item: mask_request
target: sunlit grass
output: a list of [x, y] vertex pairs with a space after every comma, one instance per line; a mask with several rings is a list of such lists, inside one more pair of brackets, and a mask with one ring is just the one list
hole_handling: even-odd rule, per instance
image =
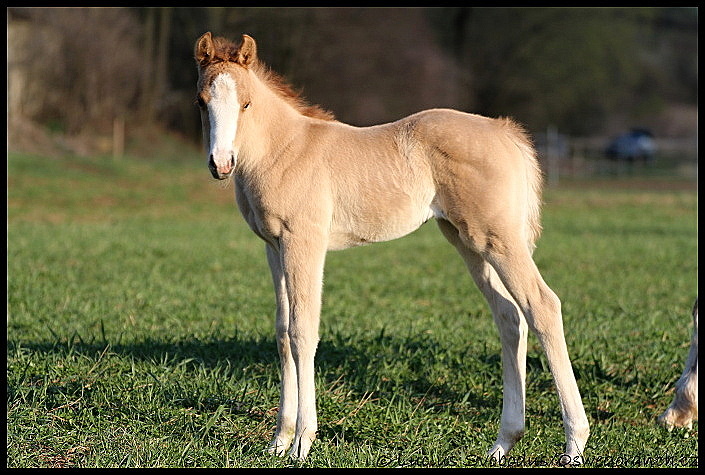
[[[7, 467], [285, 467], [299, 464], [262, 453], [274, 428], [278, 399], [278, 366], [274, 336], [274, 300], [262, 243], [248, 230], [233, 203], [233, 191], [214, 184], [200, 158], [165, 163], [130, 159], [45, 159], [11, 154], [8, 159], [8, 230]], [[304, 467], [442, 466], [467, 467], [488, 465], [484, 455], [498, 431], [502, 394], [499, 340], [489, 312], [460, 259], [431, 222], [403, 240], [328, 254], [316, 377], [320, 435]], [[544, 232], [534, 257], [546, 280], [562, 298], [566, 337], [593, 432], [586, 451], [587, 466], [690, 466], [697, 465], [698, 429], [666, 432], [654, 420], [667, 407], [687, 353], [691, 329], [690, 310], [697, 291], [697, 192], [615, 188], [563, 187], [545, 192]], [[532, 335], [528, 355], [527, 432], [506, 463], [522, 466], [554, 466], [564, 444], [560, 410], [544, 356]]]

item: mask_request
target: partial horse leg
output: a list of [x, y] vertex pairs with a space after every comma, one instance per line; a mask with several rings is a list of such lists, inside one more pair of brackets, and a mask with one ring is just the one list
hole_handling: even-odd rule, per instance
[[473, 251], [461, 241], [457, 229], [447, 221], [439, 219], [438, 224], [444, 235], [456, 248], [463, 258], [471, 275], [488, 302], [496, 325], [499, 331], [502, 348], [503, 388], [503, 404], [500, 429], [498, 437], [489, 454], [498, 461], [511, 450], [514, 445], [524, 434], [525, 420], [525, 396], [527, 325], [524, 317], [492, 267], [483, 260], [480, 255]]
[[671, 404], [666, 410], [657, 420], [670, 430], [674, 427], [683, 427], [692, 428], [692, 421], [698, 419], [698, 304], [696, 299], [692, 314], [694, 327], [688, 357], [682, 374], [675, 386], [676, 392], [674, 399]]
[[[563, 329], [560, 300], [544, 281], [531, 257], [531, 253], [525, 241], [509, 236], [502, 237], [495, 234], [484, 238], [481, 254], [493, 267], [523, 313], [530, 329], [535, 333], [545, 352], [556, 387], [560, 403], [566, 438], [565, 454], [569, 457], [563, 463], [582, 463], [582, 456], [589, 434], [589, 426], [569, 357]], [[468, 235], [468, 243], [473, 243], [472, 238]]]
[[314, 372], [314, 359], [319, 338], [318, 334], [321, 306], [322, 282], [327, 242], [325, 236], [317, 234], [312, 230], [307, 229], [298, 235], [286, 231], [280, 239], [280, 254], [290, 309], [288, 333], [295, 368], [298, 391], [298, 399], [296, 423], [294, 440], [288, 455], [301, 461], [306, 457], [316, 436], [317, 424]]
[[280, 400], [276, 430], [273, 438], [268, 447], [268, 452], [280, 456], [284, 455], [294, 439], [296, 422], [298, 398], [296, 368], [292, 354], [288, 331], [289, 327], [289, 301], [279, 253], [269, 243], [266, 250], [273, 281], [277, 305], [276, 316], [276, 338], [278, 351], [280, 359], [281, 379]]

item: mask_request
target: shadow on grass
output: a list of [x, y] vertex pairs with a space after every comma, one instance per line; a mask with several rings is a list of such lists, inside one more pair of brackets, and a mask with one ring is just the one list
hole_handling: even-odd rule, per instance
[[[381, 333], [377, 335], [332, 334], [321, 340], [316, 357], [319, 405], [326, 410], [336, 408], [336, 404], [353, 406], [370, 395], [383, 406], [401, 400], [426, 414], [443, 413], [482, 425], [498, 423], [502, 402], [501, 356], [485, 347], [463, 348], [444, 343], [427, 334], [398, 335]], [[235, 336], [225, 338], [188, 339], [174, 340], [151, 338], [130, 343], [86, 342], [77, 337], [62, 341], [30, 343], [8, 341], [8, 358], [19, 348], [55, 361], [77, 355], [98, 362], [104, 353], [165, 368], [165, 381], [173, 395], [163, 400], [169, 405], [209, 412], [223, 410], [262, 422], [274, 420], [276, 397], [271, 396], [279, 382], [279, 361], [274, 337]], [[370, 441], [370, 427], [345, 424], [345, 438], [349, 441], [357, 439]], [[336, 437], [339, 430], [335, 417], [319, 420], [319, 436], [328, 439]], [[224, 393], [219, 378], [224, 377], [248, 382], [241, 394]], [[539, 356], [528, 355], [527, 372], [543, 373], [547, 371]], [[197, 373], [202, 383], [182, 390], [183, 371]], [[549, 374], [541, 385], [541, 390], [554, 392]], [[23, 390], [8, 381], [8, 397]], [[342, 404], [335, 391], [338, 386], [344, 386]], [[589, 368], [576, 368], [578, 374], [586, 374]], [[12, 378], [18, 385], [25, 386], [21, 378]], [[260, 394], [264, 386], [268, 395]], [[610, 377], [600, 372], [600, 378]]]
[[[431, 411], [434, 404], [440, 407], [460, 401], [465, 405], [480, 408], [498, 408], [501, 404], [501, 395], [476, 394], [471, 384], [453, 384], [454, 380], [464, 379], [464, 372], [478, 370], [491, 380], [492, 393], [501, 388], [500, 358], [498, 354], [457, 350], [426, 335], [382, 335], [377, 336], [345, 335], [330, 335], [319, 343], [316, 359], [317, 378], [322, 378], [325, 382], [319, 393], [341, 381], [356, 398], [373, 391], [376, 397], [395, 396], [427, 401]], [[98, 361], [104, 352], [166, 368], [184, 366], [189, 369], [220, 369], [212, 377], [225, 371], [243, 380], [251, 376], [252, 372], [244, 373], [244, 368], [256, 367], [257, 376], [279, 383], [279, 360], [274, 337], [235, 336], [226, 338], [218, 338], [173, 340], [152, 338], [130, 343], [112, 343], [108, 341], [83, 341], [80, 336], [75, 335], [66, 341], [26, 342], [8, 341], [7, 353], [9, 359], [18, 347], [35, 354], [45, 354], [55, 360], [77, 355]], [[445, 379], [434, 376], [433, 367], [441, 367], [449, 375]], [[475, 369], [465, 367], [469, 361]]]

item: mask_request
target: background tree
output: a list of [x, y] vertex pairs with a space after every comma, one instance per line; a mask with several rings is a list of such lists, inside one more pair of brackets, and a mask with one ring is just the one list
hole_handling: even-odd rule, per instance
[[77, 133], [89, 127], [99, 130], [111, 128], [114, 117], [134, 111], [139, 92], [139, 84], [134, 80], [141, 73], [138, 52], [139, 25], [134, 17], [123, 9], [84, 8], [68, 9], [58, 8], [54, 9], [34, 9], [24, 12], [31, 26], [26, 30], [22, 49], [15, 52], [26, 73], [22, 80], [26, 83], [25, 96], [30, 105], [25, 111], [27, 115], [44, 123], [50, 123], [69, 133]]
[[192, 44], [205, 30], [237, 40], [243, 32], [257, 38], [261, 58], [303, 92], [309, 100], [333, 111], [339, 119], [359, 126], [389, 121], [428, 107], [452, 107], [491, 116], [510, 115], [526, 124], [531, 131], [543, 131], [551, 124], [568, 134], [589, 135], [613, 133], [636, 123], [644, 125], [659, 123], [667, 133], [678, 133], [672, 120], [659, 119], [667, 109], [697, 110], [698, 83], [697, 54], [698, 17], [696, 8], [509, 8], [452, 7], [432, 8], [363, 8], [136, 7], [128, 8], [8, 8], [8, 97], [11, 112], [67, 132], [105, 132], [115, 116], [129, 115], [132, 126], [156, 124], [200, 141], [200, 119], [193, 104], [196, 75]]

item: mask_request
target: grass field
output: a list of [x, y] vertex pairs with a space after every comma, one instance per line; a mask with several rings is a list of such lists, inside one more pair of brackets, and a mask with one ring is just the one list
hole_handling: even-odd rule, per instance
[[[316, 377], [320, 435], [308, 459], [301, 464], [262, 453], [274, 429], [278, 400], [278, 365], [274, 334], [274, 298], [262, 243], [249, 230], [234, 205], [232, 188], [213, 182], [202, 158], [165, 160], [50, 158], [8, 154], [7, 304], [7, 467], [436, 467], [490, 466], [484, 455], [498, 432], [502, 395], [499, 339], [490, 314], [460, 259], [432, 222], [402, 240], [328, 254]], [[544, 232], [534, 257], [546, 280], [562, 299], [567, 343], [591, 425], [586, 467], [692, 467], [698, 465], [698, 428], [665, 431], [654, 420], [669, 405], [686, 357], [692, 329], [690, 311], [697, 292], [697, 193], [695, 183], [627, 180], [569, 184], [545, 191]], [[507, 466], [555, 466], [564, 439], [558, 402], [543, 353], [533, 335], [529, 336], [526, 434], [503, 464]]]

